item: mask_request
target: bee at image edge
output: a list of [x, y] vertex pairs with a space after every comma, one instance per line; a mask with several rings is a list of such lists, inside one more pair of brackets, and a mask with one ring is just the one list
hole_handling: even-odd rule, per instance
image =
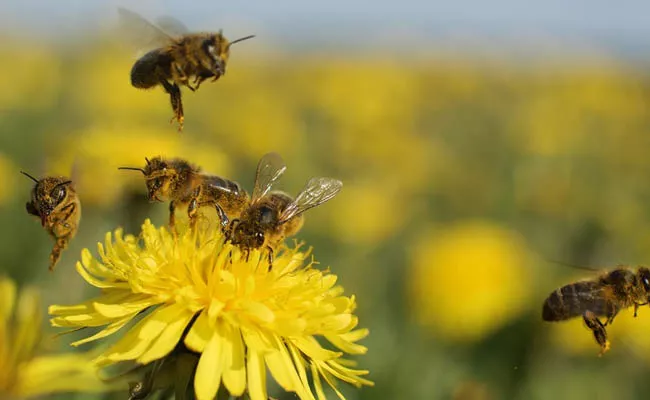
[[[634, 307], [634, 317], [636, 317], [638, 308], [648, 304], [650, 296], [650, 269], [641, 266], [635, 271], [627, 267], [620, 266], [615, 269], [605, 273], [594, 279], [575, 282], [561, 287], [550, 294], [544, 303], [542, 313], [543, 320], [551, 322], [562, 321], [582, 316], [587, 327], [591, 330], [596, 341], [601, 348], [600, 356], [609, 350], [610, 345], [607, 335], [606, 326], [612, 323], [616, 315], [622, 310], [629, 307]], [[604, 322], [598, 317], [605, 317]]]
[[28, 173], [20, 171], [24, 175], [36, 183], [31, 192], [31, 200], [26, 203], [26, 209], [29, 214], [40, 218], [42, 225], [52, 238], [56, 240], [50, 255], [49, 271], [53, 271], [61, 255], [62, 251], [66, 249], [70, 240], [76, 235], [81, 217], [81, 203], [71, 180], [63, 176], [55, 177], [45, 177], [41, 179], [37, 179]]
[[273, 253], [277, 245], [285, 238], [295, 235], [301, 228], [304, 222], [303, 213], [309, 209], [325, 203], [337, 195], [342, 188], [342, 182], [336, 179], [323, 177], [310, 179], [305, 186], [295, 198], [281, 191], [271, 191], [272, 186], [286, 170], [284, 162], [279, 154], [272, 152], [264, 155], [260, 160], [257, 167], [253, 192], [249, 206], [243, 210], [240, 217], [231, 221], [227, 233], [229, 240], [247, 253], [252, 249], [267, 248], [270, 266], [273, 260]]
[[151, 159], [145, 158], [146, 165], [142, 168], [130, 167], [122, 167], [118, 169], [140, 171], [144, 176], [148, 192], [149, 201], [163, 202], [169, 199], [169, 224], [173, 231], [175, 224], [175, 209], [180, 206], [187, 206], [187, 210], [191, 228], [194, 228], [198, 215], [198, 209], [207, 206], [215, 207], [224, 229], [230, 218], [236, 218], [247, 205], [249, 201], [249, 196], [239, 183], [219, 177], [202, 173], [200, 168], [183, 159], [178, 158], [166, 159], [158, 156]]
[[173, 22], [176, 34], [168, 33], [162, 28], [154, 25], [136, 13], [119, 7], [118, 12], [124, 26], [129, 27], [140, 36], [152, 36], [160, 46], [147, 52], [134, 63], [130, 73], [132, 86], [141, 89], [149, 89], [161, 85], [169, 95], [174, 116], [170, 122], [178, 121], [179, 132], [183, 130], [184, 116], [180, 87], [184, 86], [195, 92], [204, 80], [211, 79], [215, 81], [225, 74], [230, 52], [230, 48], [233, 44], [253, 38], [254, 34], [231, 41], [227, 40], [221, 32], [189, 33], [181, 23], [168, 17], [166, 22]]

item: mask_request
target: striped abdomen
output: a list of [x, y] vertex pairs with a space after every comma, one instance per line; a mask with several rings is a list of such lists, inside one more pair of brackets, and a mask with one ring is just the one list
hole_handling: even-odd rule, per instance
[[611, 288], [598, 281], [583, 281], [564, 286], [551, 293], [544, 303], [542, 315], [544, 321], [559, 321], [581, 316], [587, 311], [591, 311], [598, 316], [608, 316], [616, 313], [616, 306]]
[[155, 49], [145, 54], [135, 62], [131, 70], [131, 83], [134, 87], [142, 89], [148, 89], [160, 84], [162, 78], [166, 78], [170, 73], [170, 67], [172, 60], [169, 56], [160, 49]]
[[201, 198], [215, 200], [219, 204], [229, 217], [238, 217], [242, 210], [249, 203], [249, 194], [243, 189], [239, 183], [216, 176], [209, 176], [204, 179]]

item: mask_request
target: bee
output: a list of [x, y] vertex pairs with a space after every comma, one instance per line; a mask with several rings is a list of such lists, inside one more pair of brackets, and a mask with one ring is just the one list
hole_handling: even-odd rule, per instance
[[200, 168], [180, 158], [166, 159], [158, 156], [150, 160], [145, 158], [146, 164], [144, 168], [120, 167], [119, 169], [140, 171], [144, 176], [148, 192], [148, 200], [159, 202], [170, 200], [169, 211], [169, 224], [172, 230], [175, 226], [175, 209], [179, 206], [186, 205], [191, 229], [195, 226], [199, 207], [214, 206], [221, 221], [222, 230], [228, 225], [230, 218], [237, 217], [249, 202], [249, 196], [239, 183], [216, 176], [208, 175], [201, 172]]
[[31, 191], [31, 200], [26, 203], [26, 211], [31, 215], [39, 217], [42, 225], [50, 235], [56, 240], [50, 255], [49, 271], [53, 271], [63, 250], [67, 248], [69, 241], [76, 235], [81, 216], [81, 204], [71, 180], [63, 176], [55, 177], [46, 177], [39, 180], [26, 172], [20, 172], [36, 184]]
[[[564, 286], [551, 293], [545, 301], [543, 306], [542, 317], [544, 321], [561, 321], [582, 316], [586, 325], [592, 332], [596, 341], [601, 347], [601, 355], [609, 350], [610, 344], [607, 337], [606, 326], [612, 323], [616, 315], [623, 309], [634, 306], [634, 317], [636, 317], [638, 308], [649, 303], [650, 295], [650, 269], [640, 266], [636, 271], [622, 266], [605, 273], [595, 279], [576, 282]], [[604, 322], [598, 317], [605, 317]]]
[[272, 186], [287, 169], [279, 153], [268, 153], [261, 158], [257, 167], [253, 192], [250, 203], [242, 212], [239, 218], [231, 221], [228, 230], [227, 237], [233, 244], [238, 246], [248, 254], [251, 249], [264, 248], [268, 249], [269, 265], [273, 263], [273, 252], [277, 245], [285, 238], [295, 235], [301, 228], [304, 222], [303, 213], [309, 209], [320, 205], [333, 198], [342, 189], [342, 181], [330, 178], [311, 178], [295, 199], [282, 191], [271, 191]]
[[180, 87], [184, 86], [193, 91], [197, 91], [202, 82], [210, 78], [215, 81], [225, 74], [231, 46], [236, 43], [253, 38], [254, 34], [231, 41], [227, 40], [221, 31], [201, 33], [188, 33], [186, 28], [180, 22], [167, 17], [167, 25], [174, 25], [175, 34], [169, 34], [162, 29], [150, 23], [138, 14], [122, 8], [117, 8], [123, 24], [139, 36], [152, 36], [160, 46], [150, 51], [137, 60], [130, 71], [131, 85], [140, 89], [150, 89], [160, 85], [169, 95], [174, 116], [169, 123], [177, 121], [179, 126], [179, 132], [183, 130], [184, 115]]

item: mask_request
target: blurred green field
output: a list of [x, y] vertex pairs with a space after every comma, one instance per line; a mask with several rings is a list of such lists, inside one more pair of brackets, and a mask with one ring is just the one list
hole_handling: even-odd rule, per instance
[[[154, 155], [186, 157], [210, 172], [240, 181], [250, 191], [258, 158], [267, 151], [279, 151], [289, 167], [279, 186], [295, 194], [311, 176], [334, 176], [344, 181], [344, 190], [332, 202], [308, 212], [305, 226], [297, 237], [313, 246], [316, 259], [336, 273], [348, 293], [357, 295], [361, 325], [370, 329], [367, 355], [359, 358], [360, 367], [369, 369], [376, 387], [344, 391], [348, 399], [643, 399], [650, 388], [646, 375], [650, 372], [650, 310], [642, 307], [636, 320], [627, 311], [611, 327], [612, 350], [601, 359], [591, 336], [579, 320], [561, 324], [541, 323], [541, 303], [559, 285], [595, 275], [554, 261], [602, 269], [621, 264], [640, 265], [650, 260], [650, 76], [646, 65], [628, 63], [605, 54], [558, 59], [551, 56], [530, 63], [440, 53], [391, 59], [373, 51], [350, 53], [266, 51], [271, 45], [257, 38], [233, 50], [227, 76], [216, 83], [205, 83], [197, 93], [184, 92], [186, 123], [182, 135], [170, 123], [169, 99], [161, 90], [139, 91], [130, 86], [128, 75], [134, 56], [103, 37], [68, 48], [6, 38], [0, 40], [0, 186], [0, 271], [23, 285], [38, 285], [44, 304], [73, 304], [95, 294], [73, 269], [82, 247], [94, 251], [106, 232], [120, 226], [134, 234], [147, 216], [158, 224], [166, 223], [167, 205], [147, 203], [141, 175], [117, 170], [118, 166], [139, 166]], [[46, 269], [52, 241], [24, 208], [32, 183], [19, 174], [21, 168], [35, 175], [69, 174], [74, 164], [83, 210], [80, 232], [52, 275]], [[71, 351], [68, 337], [52, 338], [55, 331], [47, 326], [46, 350]], [[82, 394], [55, 398], [99, 398]], [[125, 392], [101, 398], [126, 398]], [[290, 394], [276, 394], [279, 399], [294, 399]]]

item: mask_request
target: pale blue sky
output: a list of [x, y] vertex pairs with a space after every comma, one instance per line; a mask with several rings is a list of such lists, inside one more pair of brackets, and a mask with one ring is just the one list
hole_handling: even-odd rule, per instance
[[394, 33], [399, 37], [407, 38], [417, 46], [432, 38], [449, 37], [493, 38], [496, 43], [518, 41], [541, 37], [621, 48], [640, 56], [650, 52], [650, 1], [560, 0], [531, 1], [519, 0], [448, 0], [354, 1], [340, 0], [314, 1], [286, 0], [258, 0], [248, 1], [226, 0], [26, 0], [0, 0], [0, 30], [14, 32], [29, 31], [50, 36], [73, 33], [109, 23], [117, 6], [124, 6], [151, 18], [164, 14], [172, 15], [183, 21], [193, 30], [211, 30], [220, 27], [235, 36], [247, 33], [251, 30], [283, 38], [289, 38], [297, 44], [311, 40], [338, 42], [343, 41], [367, 43], [377, 42]]

